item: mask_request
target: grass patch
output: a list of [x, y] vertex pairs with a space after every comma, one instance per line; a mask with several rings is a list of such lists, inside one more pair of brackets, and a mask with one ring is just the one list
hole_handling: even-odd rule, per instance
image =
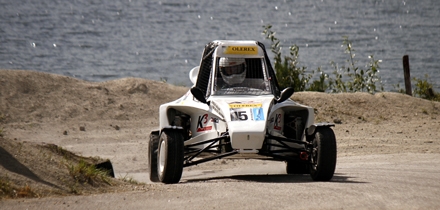
[[15, 197], [12, 195], [14, 195], [13, 191], [15, 190], [11, 185], [11, 184], [7, 178], [5, 177], [0, 177], [0, 197]]
[[10, 180], [6, 177], [0, 177], [0, 198], [22, 198], [39, 197], [37, 193], [32, 190], [31, 187], [26, 184], [24, 187], [15, 187], [11, 184]]
[[68, 160], [75, 156], [77, 156], [73, 154], [73, 153], [61, 147], [54, 144], [48, 144], [47, 147], [49, 148], [57, 154], [61, 155], [62, 156], [67, 160]]
[[17, 197], [21, 198], [26, 197], [38, 197], [36, 193], [27, 185], [23, 187], [18, 189], [17, 196]]
[[109, 172], [101, 169], [97, 169], [94, 165], [90, 164], [83, 160], [81, 160], [75, 165], [70, 165], [66, 164], [67, 167], [69, 171], [69, 173], [76, 182], [79, 183], [85, 184], [85, 183], [89, 184], [93, 186], [99, 185], [99, 183], [105, 183], [109, 185], [111, 185], [109, 177]]
[[0, 113], [0, 122], [3, 122], [6, 118], [4, 114], [2, 113]]
[[127, 176], [129, 175], [127, 174], [125, 175], [122, 177], [122, 176], [118, 178], [119, 180], [132, 184], [138, 185], [139, 184], [143, 184], [139, 182], [131, 177]]
[[[3, 123], [5, 120], [5, 115], [4, 114], [0, 112], [0, 123]], [[3, 137], [4, 135], [4, 128], [2, 127], [0, 127], [0, 137]]]

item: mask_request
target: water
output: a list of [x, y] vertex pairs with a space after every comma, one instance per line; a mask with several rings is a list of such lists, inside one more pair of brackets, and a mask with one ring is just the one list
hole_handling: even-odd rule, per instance
[[342, 43], [342, 36], [348, 36], [353, 43], [359, 67], [363, 67], [368, 61], [368, 56], [373, 54], [376, 59], [382, 60], [380, 74], [387, 90], [393, 90], [392, 84], [403, 84], [402, 56], [408, 54], [410, 58], [411, 76], [421, 78], [427, 73], [436, 90], [440, 90], [440, 4], [435, 0], [385, 0], [381, 1], [369, 0], [358, 1], [342, 0], [250, 0], [238, 2], [234, 0], [210, 1], [188, 0], [184, 1], [106, 0], [0, 0], [0, 69], [19, 69], [34, 70], [65, 75], [91, 81], [102, 81], [128, 77], [136, 77], [166, 81], [171, 84], [191, 86], [188, 74], [190, 69], [199, 64], [201, 54], [205, 44], [215, 39], [249, 39], [262, 41], [268, 48], [271, 43], [262, 36], [263, 25], [271, 24], [287, 53], [288, 46], [295, 44], [300, 47], [300, 65], [312, 70], [321, 66], [326, 73], [334, 71], [328, 62], [334, 61], [343, 66], [347, 57], [343, 52]]

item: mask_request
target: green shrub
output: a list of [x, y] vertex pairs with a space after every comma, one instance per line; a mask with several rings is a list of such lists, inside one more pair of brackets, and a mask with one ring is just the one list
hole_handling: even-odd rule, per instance
[[[320, 67], [315, 71], [306, 72], [307, 67], [303, 66], [299, 66], [299, 48], [296, 44], [289, 47], [289, 56], [282, 56], [282, 49], [280, 41], [276, 36], [276, 32], [272, 31], [272, 25], [265, 25], [263, 32], [264, 36], [271, 41], [271, 50], [274, 54], [274, 67], [278, 82], [281, 89], [288, 87], [292, 87], [297, 91], [344, 92], [368, 92], [372, 94], [385, 90], [384, 89], [379, 73], [381, 60], [376, 60], [373, 55], [368, 56], [369, 59], [364, 68], [357, 66], [358, 61], [355, 58], [355, 51], [351, 42], [347, 36], [343, 36], [343, 41], [344, 53], [348, 55], [348, 59], [346, 61], [346, 65], [339, 67], [337, 63], [331, 61], [330, 65], [334, 71], [332, 75], [325, 74]], [[432, 84], [428, 80], [428, 75], [425, 75], [425, 79], [412, 78], [416, 82], [413, 95], [422, 98], [430, 100], [440, 101], [440, 94], [434, 92]], [[397, 92], [404, 93], [404, 90], [400, 88], [400, 85], [393, 85]]]
[[406, 93], [405, 89], [401, 88], [400, 85], [401, 84], [394, 84], [392, 85], [394, 89], [393, 91], [396, 92], [404, 94], [406, 94]]
[[307, 89], [307, 91], [311, 91], [324, 92], [330, 87], [329, 75], [322, 72], [321, 67], [318, 67], [317, 71], [319, 74], [318, 80], [313, 80]]
[[311, 78], [312, 78], [313, 74], [306, 74], [306, 67], [302, 66], [301, 68], [298, 64], [299, 48], [297, 45], [293, 45], [289, 48], [290, 56], [282, 57], [282, 48], [280, 45], [280, 40], [274, 36], [276, 33], [271, 30], [272, 26], [268, 25], [264, 27], [263, 33], [265, 34], [266, 38], [271, 40], [271, 50], [274, 54], [274, 65], [275, 71], [280, 88], [280, 89], [284, 89], [287, 87], [293, 87], [295, 91], [305, 91]]
[[425, 79], [419, 79], [415, 77], [413, 79], [416, 83], [413, 91], [413, 95], [424, 99], [432, 100], [436, 101], [440, 101], [440, 94], [434, 92], [432, 83], [431, 83], [428, 81], [429, 77], [426, 73], [425, 75]]
[[379, 64], [382, 60], [375, 60], [373, 55], [369, 55], [369, 62], [365, 65], [366, 69], [361, 68], [355, 64], [358, 62], [355, 59], [355, 51], [352, 46], [352, 42], [348, 38], [347, 36], [343, 36], [343, 45], [345, 48], [344, 54], [345, 52], [349, 57], [346, 61], [348, 65], [338, 68], [337, 64], [332, 61], [331, 64], [334, 69], [334, 78], [330, 78], [329, 84], [329, 88], [331, 92], [368, 92], [372, 94], [376, 92], [383, 91], [383, 86], [380, 77], [378, 76], [379, 72]]
[[[298, 58], [299, 56], [299, 47], [296, 45], [292, 45], [289, 49], [291, 55], [282, 57], [282, 48], [279, 39], [275, 37], [275, 32], [271, 30], [273, 26], [267, 25], [262, 28], [264, 28], [263, 33], [267, 39], [271, 40], [271, 50], [274, 54], [274, 66], [277, 78], [281, 89], [288, 87], [294, 87], [295, 91], [318, 91], [323, 92], [327, 91], [332, 92], [366, 92], [373, 93], [384, 90], [379, 75], [379, 64], [382, 60], [375, 60], [373, 55], [369, 55], [369, 61], [367, 64], [365, 69], [358, 67], [356, 64], [355, 56], [351, 41], [347, 37], [343, 37], [343, 45], [345, 48], [345, 52], [349, 57], [347, 61], [348, 66], [342, 66], [340, 69], [334, 61], [330, 62], [333, 69], [333, 77], [323, 72], [320, 66], [316, 71], [306, 72], [307, 67], [299, 66]], [[314, 78], [318, 78], [319, 79], [311, 80]]]

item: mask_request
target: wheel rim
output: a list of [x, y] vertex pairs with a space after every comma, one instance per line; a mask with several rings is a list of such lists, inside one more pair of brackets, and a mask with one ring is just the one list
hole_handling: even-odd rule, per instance
[[313, 142], [313, 146], [311, 158], [312, 165], [311, 163], [312, 169], [312, 170], [316, 171], [317, 170], [318, 160], [318, 146], [316, 142], [316, 139], [314, 143]]
[[161, 141], [159, 148], [160, 148], [159, 151], [158, 165], [159, 169], [159, 173], [162, 174], [163, 174], [164, 166], [165, 168], [166, 154], [166, 141]]

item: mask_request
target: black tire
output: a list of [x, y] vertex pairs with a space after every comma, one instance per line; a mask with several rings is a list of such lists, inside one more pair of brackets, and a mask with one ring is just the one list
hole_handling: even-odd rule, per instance
[[309, 174], [310, 172], [308, 165], [306, 162], [293, 161], [289, 161], [287, 162], [286, 163], [286, 170], [287, 174]]
[[313, 144], [313, 148], [311, 154], [310, 175], [314, 181], [329, 181], [333, 177], [336, 165], [337, 157], [337, 153], [336, 140], [335, 135], [332, 129], [328, 127], [318, 127], [315, 133], [315, 137], [312, 142]]
[[148, 167], [149, 171], [150, 179], [152, 182], [158, 182], [160, 181], [158, 176], [157, 165], [157, 155], [159, 140], [159, 133], [157, 132], [152, 132], [150, 135], [149, 145], [148, 150], [149, 155], [148, 159], [149, 159], [148, 163]]
[[162, 183], [169, 184], [178, 183], [181, 178], [183, 170], [184, 150], [184, 139], [181, 131], [177, 130], [164, 130], [160, 136], [158, 148], [157, 163], [157, 170], [159, 179]]

